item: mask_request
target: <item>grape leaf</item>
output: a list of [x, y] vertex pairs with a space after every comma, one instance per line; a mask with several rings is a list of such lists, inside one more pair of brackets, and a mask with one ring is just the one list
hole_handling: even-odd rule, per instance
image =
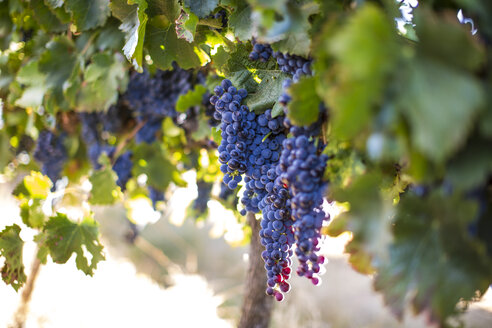
[[286, 78], [286, 74], [279, 71], [264, 71], [260, 74], [262, 78], [261, 82], [256, 89], [256, 91], [251, 93], [246, 99], [246, 104], [250, 110], [255, 112], [260, 113], [269, 108], [272, 108], [279, 98], [283, 91], [282, 85], [282, 81]]
[[346, 250], [350, 255], [349, 261], [356, 270], [363, 273], [371, 273], [377, 267], [381, 260], [387, 258], [387, 247], [392, 238], [389, 229], [391, 223], [392, 205], [391, 200], [383, 198], [380, 190], [381, 180], [381, 175], [375, 174], [359, 176], [348, 188], [339, 188], [332, 192], [333, 199], [339, 202], [350, 202], [350, 212], [343, 213], [334, 220], [328, 227], [328, 233], [334, 237], [347, 230], [353, 231], [353, 239], [346, 245]]
[[104, 25], [107, 19], [110, 14], [109, 1], [107, 0], [93, 0], [89, 1], [81, 0], [65, 0], [65, 4], [67, 9], [72, 15], [72, 20], [74, 21], [78, 31], [83, 31], [95, 28], [96, 27]]
[[186, 94], [181, 94], [178, 99], [176, 103], [176, 110], [179, 112], [185, 112], [188, 108], [201, 105], [203, 98], [203, 96], [207, 90], [204, 85], [196, 85], [194, 89], [193, 90], [189, 90]]
[[184, 0], [184, 4], [188, 7], [190, 8], [191, 12], [192, 12], [200, 18], [202, 18], [206, 16], [212, 12], [217, 6], [218, 4], [218, 0]]
[[167, 157], [163, 150], [158, 143], [153, 143], [152, 145], [144, 144], [138, 145], [134, 153], [134, 165], [132, 170], [133, 176], [138, 176], [142, 174], [146, 174], [148, 178], [148, 183], [153, 187], [164, 192], [172, 179], [173, 174], [176, 169], [167, 158]]
[[50, 9], [43, 0], [31, 0], [29, 3], [30, 8], [36, 13], [33, 16], [33, 17], [43, 29], [49, 32], [59, 32], [63, 31], [67, 29], [68, 25], [61, 22], [58, 18]]
[[407, 300], [412, 304], [416, 312], [428, 311], [431, 321], [443, 323], [447, 317], [457, 313], [456, 305], [458, 301], [470, 301], [477, 296], [476, 291], [485, 292], [489, 286], [492, 268], [489, 258], [485, 255], [485, 246], [469, 236], [467, 227], [476, 212], [475, 203], [461, 199], [457, 196], [446, 198], [436, 192], [425, 198], [409, 194], [402, 196], [394, 221], [394, 242], [390, 245], [390, 259], [382, 265], [375, 280], [375, 287], [384, 294], [385, 301], [398, 317], [402, 317]]
[[46, 217], [42, 208], [43, 204], [44, 204], [41, 199], [23, 199], [20, 204], [20, 215], [22, 220], [28, 227], [37, 229], [43, 227]]
[[[46, 74], [45, 85], [53, 91], [54, 101], [58, 104], [62, 104], [64, 100], [63, 89], [64, 84], [71, 76], [76, 64], [76, 56], [74, 53], [73, 42], [64, 36], [57, 36], [46, 45], [46, 51], [42, 53], [39, 62], [39, 72]], [[63, 57], [63, 61], [59, 59]]]
[[484, 103], [484, 93], [479, 81], [467, 74], [444, 66], [441, 63], [424, 59], [420, 59], [415, 62], [413, 66], [409, 67], [408, 78], [404, 83], [407, 87], [407, 91], [400, 94], [400, 109], [409, 120], [411, 126], [412, 140], [416, 147], [430, 159], [436, 162], [441, 162], [460, 146], [464, 143], [476, 114]]
[[282, 92], [282, 81], [289, 76], [277, 69], [275, 61], [271, 60], [267, 62], [253, 61], [249, 60], [249, 49], [246, 45], [240, 44], [230, 56], [226, 64], [223, 68], [225, 74], [237, 88], [244, 88], [250, 93], [246, 99], [246, 105], [248, 105], [251, 111], [261, 112], [268, 108], [271, 108], [275, 104]]
[[224, 49], [224, 46], [219, 46], [216, 53], [212, 56], [212, 61], [215, 67], [219, 70], [223, 69], [222, 68], [227, 62], [230, 58], [230, 54]]
[[185, 11], [183, 10], [180, 15], [176, 21], [176, 31], [178, 39], [183, 39], [191, 43], [194, 41], [198, 19], [198, 18], [194, 13]]
[[318, 12], [318, 4], [312, 2], [308, 2], [303, 4], [289, 3], [286, 7], [283, 20], [277, 21], [264, 33], [259, 36], [259, 39], [268, 43], [272, 43], [272, 47], [274, 50], [306, 57], [309, 55], [311, 43], [311, 39], [308, 32], [311, 27], [309, 20], [310, 16]]
[[66, 0], [44, 0], [45, 4], [51, 8], [54, 9], [62, 7], [65, 1]]
[[24, 243], [19, 234], [21, 230], [18, 225], [15, 224], [11, 226], [7, 226], [4, 230], [0, 232], [0, 256], [4, 257], [5, 261], [1, 270], [2, 278], [5, 283], [10, 285], [17, 291], [23, 286], [26, 281], [22, 256], [23, 247]]
[[240, 2], [240, 4], [229, 17], [229, 25], [233, 30], [235, 35], [239, 40], [244, 42], [250, 40], [253, 35], [253, 23], [251, 17], [252, 12], [251, 7], [246, 4], [246, 2]]
[[492, 153], [490, 150], [490, 142], [481, 139], [473, 138], [469, 142], [465, 148], [454, 156], [449, 162], [446, 176], [454, 188], [465, 191], [473, 189], [475, 187], [482, 185], [492, 171]]
[[288, 0], [247, 0], [247, 2], [251, 4], [256, 9], [272, 9], [280, 13], [284, 10], [285, 10], [285, 5], [287, 4]]
[[90, 203], [96, 205], [109, 205], [113, 204], [120, 198], [121, 194], [118, 187], [116, 183], [117, 179], [116, 173], [113, 172], [110, 165], [106, 165], [103, 169], [96, 171], [90, 176], [89, 180], [92, 185], [91, 194], [89, 200]]
[[304, 77], [297, 83], [292, 84], [289, 89], [289, 93], [292, 99], [289, 103], [287, 115], [293, 124], [300, 126], [310, 125], [318, 120], [319, 112], [319, 108], [321, 101], [316, 92], [316, 79], [313, 77]]
[[46, 176], [39, 172], [31, 171], [30, 175], [26, 175], [20, 183], [16, 187], [12, 193], [15, 196], [20, 199], [26, 198], [27, 199], [46, 199], [52, 187], [52, 183], [50, 179]]
[[42, 235], [36, 239], [43, 241], [43, 245], [48, 248], [50, 255], [54, 262], [62, 264], [67, 262], [74, 252], [76, 255], [76, 267], [87, 275], [93, 275], [98, 263], [105, 258], [102, 252], [103, 248], [98, 239], [98, 224], [91, 218], [86, 217], [79, 223], [71, 222], [66, 215], [58, 212], [55, 216], [50, 217], [43, 230]]
[[46, 76], [39, 71], [39, 62], [34, 60], [29, 62], [25, 65], [19, 69], [16, 77], [16, 81], [26, 86], [22, 93], [21, 97], [15, 101], [16, 105], [24, 108], [31, 107], [36, 108], [42, 105], [44, 96], [48, 89], [47, 85], [45, 83]]
[[119, 31], [118, 25], [118, 21], [115, 19], [108, 19], [108, 22], [101, 28], [96, 40], [94, 44], [97, 49], [101, 51], [107, 50], [120, 49], [124, 46], [124, 35], [120, 29]]
[[147, 13], [150, 19], [151, 18], [159, 15], [159, 19], [165, 23], [165, 27], [169, 25], [177, 19], [180, 13], [181, 7], [177, 0], [168, 0], [164, 1], [160, 0], [147, 0], [148, 6]]
[[208, 137], [211, 136], [212, 133], [210, 125], [208, 124], [206, 116], [202, 115], [201, 116], [198, 122], [198, 126], [197, 128], [191, 135], [192, 139], [198, 141], [203, 140]]
[[123, 51], [128, 60], [133, 64], [136, 69], [140, 72], [142, 71], [143, 63], [143, 49], [145, 40], [145, 36], [146, 28], [148, 17], [145, 11], [147, 8], [147, 4], [145, 0], [140, 0], [138, 3], [138, 8], [134, 15], [134, 17], [129, 19], [131, 21], [124, 21], [121, 27], [124, 32], [127, 32], [128, 38], [126, 43], [123, 49]]
[[8, 49], [9, 46], [13, 35], [12, 30], [12, 29], [14, 25], [10, 17], [9, 12], [9, 8], [6, 6], [0, 6], [0, 50], [4, 50]]
[[382, 11], [373, 5], [364, 5], [349, 19], [347, 24], [339, 29], [335, 35], [326, 31], [322, 37], [326, 39], [326, 45], [318, 47], [319, 51], [316, 55], [323, 58], [327, 48], [336, 61], [335, 66], [328, 58], [325, 68], [321, 70], [319, 94], [330, 107], [332, 126], [334, 135], [342, 139], [347, 139], [352, 137], [368, 124], [373, 107], [379, 107], [389, 74], [395, 69], [399, 54], [396, 41], [394, 23], [388, 20]]
[[39, 172], [31, 171], [30, 175], [24, 177], [23, 181], [26, 188], [31, 198], [46, 199], [52, 187], [52, 183], [50, 179]]
[[477, 38], [473, 38], [468, 31], [459, 24], [458, 20], [448, 21], [440, 18], [436, 15], [432, 14], [428, 7], [424, 6], [419, 10], [415, 11], [416, 32], [419, 40], [418, 49], [420, 55], [430, 58], [455, 68], [462, 68], [466, 70], [475, 70], [480, 68], [484, 61], [484, 50]]
[[0, 130], [0, 172], [4, 172], [3, 171], [6, 166], [13, 158], [14, 157], [10, 149], [9, 137], [4, 130]]
[[126, 67], [124, 59], [121, 55], [117, 54], [112, 55], [108, 53], [97, 53], [91, 58], [92, 62], [87, 67], [84, 73], [84, 82], [77, 91], [76, 100], [78, 110], [84, 111], [107, 110], [111, 105], [115, 104], [118, 98], [118, 94], [126, 89], [127, 80]]
[[149, 25], [147, 28], [147, 36], [145, 40], [145, 44], [154, 63], [157, 67], [163, 70], [171, 69], [173, 61], [176, 61], [181, 68], [186, 69], [200, 67], [202, 63], [202, 59], [201, 56], [205, 55], [202, 50], [197, 47], [194, 43], [190, 43], [177, 37], [174, 24], [166, 29], [159, 28]]
[[344, 188], [348, 186], [356, 177], [364, 173], [365, 169], [365, 166], [360, 155], [352, 148], [350, 143], [346, 142], [341, 142], [331, 137], [322, 153], [325, 154], [331, 158], [327, 161], [324, 176], [324, 180], [329, 181], [331, 189], [339, 187]]
[[112, 15], [122, 22], [126, 20], [126, 19], [137, 11], [138, 6], [136, 5], [130, 5], [127, 0], [112, 0], [109, 5], [110, 10]]
[[[116, 1], [112, 1], [110, 7], [113, 15], [122, 21], [120, 28], [125, 34], [125, 38], [126, 42], [123, 48], [123, 53], [138, 71], [141, 72], [143, 68], [143, 48], [148, 18], [146, 11], [148, 5], [145, 0], [127, 2], [123, 0], [118, 0]], [[135, 5], [136, 2], [139, 5]]]

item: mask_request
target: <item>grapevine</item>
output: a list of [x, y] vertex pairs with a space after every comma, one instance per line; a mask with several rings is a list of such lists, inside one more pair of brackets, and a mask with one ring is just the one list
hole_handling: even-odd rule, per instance
[[44, 262], [66, 263], [73, 256], [78, 269], [89, 275], [97, 274], [97, 264], [105, 258], [94, 208], [123, 204], [130, 223], [128, 241], [137, 246], [145, 227], [132, 217], [135, 207], [147, 205], [150, 215], [166, 217], [173, 194], [182, 187], [197, 185], [198, 197], [188, 200], [187, 216], [199, 221], [213, 219], [212, 209], [219, 205], [232, 212], [246, 243], [252, 240], [246, 284], [249, 300], [244, 301], [239, 327], [268, 327], [272, 300], [283, 301], [290, 290], [293, 272], [319, 286], [322, 272], [330, 269], [323, 247], [326, 238], [350, 232], [350, 239], [345, 248], [348, 260], [356, 272], [373, 275], [373, 286], [400, 320], [410, 307], [418, 313], [427, 313], [431, 323], [444, 327], [457, 318], [465, 307], [483, 296], [491, 283], [492, 269], [492, 191], [492, 105], [490, 85], [492, 78], [492, 5], [486, 0], [421, 2], [415, 0], [367, 1], [224, 1], [102, 1], [86, 8], [75, 1], [3, 1], [0, 11], [0, 182], [18, 183], [13, 192], [21, 215], [19, 222], [0, 228], [0, 269], [4, 282], [17, 290], [32, 278], [25, 275], [22, 259], [25, 236], [33, 236]]

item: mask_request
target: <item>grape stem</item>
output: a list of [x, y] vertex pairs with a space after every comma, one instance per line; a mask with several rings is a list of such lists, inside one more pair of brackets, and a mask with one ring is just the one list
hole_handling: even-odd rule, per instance
[[112, 162], [113, 165], [123, 148], [128, 144], [130, 140], [132, 140], [138, 131], [144, 126], [147, 121], [148, 120], [142, 120], [144, 121], [139, 122], [134, 128], [117, 146], [115, 150]]
[[32, 264], [30, 273], [28, 277], [27, 281], [23, 289], [21, 298], [19, 306], [14, 316], [14, 320], [15, 322], [13, 327], [17, 328], [21, 328], [25, 326], [26, 318], [29, 309], [28, 308], [34, 287], [34, 285], [40, 270], [42, 264], [38, 256], [40, 249], [38, 248], [35, 254], [35, 257]]

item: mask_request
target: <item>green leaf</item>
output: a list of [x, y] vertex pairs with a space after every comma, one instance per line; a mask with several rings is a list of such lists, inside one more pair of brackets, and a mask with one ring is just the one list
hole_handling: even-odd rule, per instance
[[94, 205], [110, 205], [115, 203], [121, 196], [121, 192], [118, 187], [116, 183], [117, 179], [116, 173], [112, 170], [107, 159], [102, 161], [106, 164], [103, 169], [96, 171], [90, 176], [89, 180], [92, 185], [91, 194], [89, 202]]
[[300, 126], [310, 125], [318, 120], [319, 112], [319, 108], [321, 101], [316, 92], [316, 79], [313, 77], [307, 77], [301, 79], [298, 83], [292, 84], [289, 90], [289, 94], [291, 95], [292, 99], [288, 106], [287, 116], [291, 120], [293, 124]]
[[191, 43], [194, 41], [198, 19], [198, 18], [195, 14], [187, 12], [183, 10], [180, 15], [176, 21], [176, 31], [178, 39], [183, 39]]
[[179, 112], [184, 112], [191, 107], [198, 106], [202, 104], [203, 96], [207, 90], [204, 86], [199, 84], [195, 86], [194, 90], [190, 90], [185, 94], [181, 94], [178, 99], [176, 103], [176, 110]]
[[162, 130], [165, 136], [172, 137], [176, 137], [183, 133], [182, 129], [176, 126], [171, 117], [166, 117], [163, 121], [162, 126]]
[[210, 125], [208, 124], [208, 120], [206, 116], [205, 115], [201, 115], [200, 119], [198, 121], [198, 128], [190, 135], [194, 139], [192, 140], [198, 141], [203, 140], [208, 137], [211, 136], [212, 131]]
[[67, 262], [74, 252], [76, 255], [76, 264], [77, 268], [86, 274], [92, 276], [99, 262], [105, 259], [102, 252], [103, 248], [98, 239], [98, 224], [91, 218], [85, 218], [79, 223], [71, 222], [66, 215], [58, 212], [56, 216], [50, 217], [43, 230], [44, 244], [49, 250], [49, 252], [54, 262], [62, 264]]
[[110, 14], [109, 1], [107, 0], [93, 0], [89, 1], [81, 0], [65, 0], [65, 4], [67, 9], [72, 15], [72, 20], [74, 21], [78, 31], [83, 31], [95, 28], [96, 27], [104, 25], [107, 19]]
[[233, 30], [235, 35], [239, 40], [244, 42], [250, 40], [253, 35], [253, 23], [251, 19], [252, 10], [245, 2], [241, 2], [242, 4], [237, 8], [235, 10], [229, 17], [229, 25]]
[[185, 6], [189, 7], [191, 11], [195, 14], [200, 18], [202, 18], [206, 16], [212, 12], [217, 6], [218, 4], [218, 0], [184, 0], [184, 2]]
[[321, 70], [321, 80], [318, 93], [330, 107], [330, 113], [334, 135], [342, 139], [347, 139], [353, 137], [368, 124], [373, 108], [380, 107], [389, 74], [395, 69], [399, 55], [396, 40], [394, 22], [388, 20], [384, 13], [375, 6], [366, 4], [359, 9], [335, 35], [325, 32], [323, 36], [326, 46], [321, 48], [318, 54], [322, 59], [327, 48], [337, 62], [331, 64], [331, 60], [327, 59], [326, 67]]
[[50, 32], [59, 32], [63, 31], [67, 29], [68, 25], [61, 22], [58, 18], [50, 9], [43, 0], [32, 0], [28, 3], [30, 7], [34, 13], [33, 17], [44, 30]]
[[220, 46], [217, 48], [217, 52], [212, 57], [212, 61], [215, 67], [219, 70], [225, 65], [230, 58], [230, 54], [224, 49], [224, 46]]
[[451, 153], [464, 143], [469, 132], [472, 127], [473, 119], [484, 103], [484, 93], [479, 81], [467, 74], [444, 66], [440, 63], [423, 59], [415, 61], [414, 66], [408, 67], [408, 79], [404, 83], [408, 91], [400, 93], [400, 108], [410, 122], [412, 136], [412, 140], [416, 147], [430, 159], [436, 162], [440, 162], [447, 158]]
[[[46, 51], [42, 53], [39, 62], [39, 72], [46, 74], [46, 86], [52, 90], [54, 94], [54, 99], [57, 104], [61, 104], [64, 100], [63, 91], [64, 84], [71, 76], [76, 64], [76, 56], [74, 52], [74, 46], [72, 41], [63, 36], [56, 37], [46, 45]], [[59, 59], [63, 57], [63, 61]]]
[[153, 143], [152, 145], [144, 144], [138, 145], [134, 153], [134, 165], [132, 171], [134, 176], [138, 176], [142, 174], [146, 174], [148, 178], [148, 183], [153, 187], [164, 192], [172, 179], [173, 172], [177, 170], [176, 169], [167, 158], [165, 153], [158, 143]]
[[39, 172], [31, 171], [30, 175], [24, 177], [23, 182], [26, 189], [29, 194], [28, 197], [33, 198], [42, 199], [46, 199], [52, 187], [52, 183], [50, 179], [46, 176]]
[[147, 12], [150, 18], [157, 16], [161, 19], [165, 18], [166, 25], [169, 25], [177, 19], [180, 13], [181, 7], [177, 0], [147, 0], [148, 8]]
[[127, 80], [126, 67], [124, 59], [121, 55], [117, 54], [112, 55], [108, 53], [97, 53], [91, 58], [92, 62], [87, 67], [84, 73], [84, 83], [80, 86], [76, 97], [77, 109], [81, 111], [89, 111], [106, 110], [112, 105], [116, 103], [118, 98], [118, 94], [126, 89]]
[[66, 0], [44, 0], [45, 4], [51, 8], [54, 9], [62, 7], [65, 1]]
[[0, 130], [0, 172], [4, 172], [3, 171], [6, 166], [14, 157], [10, 149], [9, 136], [2, 130]]
[[145, 42], [145, 44], [153, 61], [157, 68], [164, 70], [169, 70], [172, 66], [172, 62], [176, 61], [181, 68], [186, 69], [200, 67], [202, 62], [200, 57], [204, 55], [203, 51], [196, 47], [195, 43], [190, 43], [177, 37], [174, 25], [173, 25], [166, 29], [159, 28], [149, 25], [147, 28], [147, 36]]
[[10, 285], [17, 291], [23, 286], [26, 281], [22, 256], [24, 243], [19, 234], [21, 230], [18, 225], [15, 224], [11, 226], [7, 226], [4, 230], [0, 232], [0, 256], [4, 257], [5, 261], [1, 270], [2, 278], [5, 283]]
[[44, 202], [40, 199], [23, 199], [20, 205], [20, 215], [22, 220], [24, 224], [31, 228], [38, 229], [43, 227], [46, 217], [42, 208]]
[[361, 156], [353, 149], [351, 144], [347, 142], [341, 142], [332, 138], [330, 138], [322, 154], [328, 155], [330, 159], [326, 162], [326, 168], [324, 174], [324, 179], [330, 182], [331, 188], [345, 188], [358, 176], [363, 174], [365, 170], [365, 165], [363, 164]]
[[372, 272], [373, 268], [377, 268], [379, 262], [387, 257], [387, 247], [392, 238], [389, 230], [391, 222], [390, 220], [393, 210], [391, 200], [385, 199], [381, 193], [380, 189], [381, 185], [381, 176], [377, 174], [368, 174], [360, 177], [356, 180], [347, 188], [339, 188], [333, 191], [333, 198], [338, 202], [350, 202], [350, 212], [343, 213], [332, 222], [328, 227], [330, 235], [337, 235], [346, 230], [353, 231], [353, 238], [346, 247], [346, 251], [351, 255], [349, 261], [356, 270], [363, 273], [368, 273]]
[[124, 44], [124, 35], [120, 29], [119, 31], [117, 20], [115, 19], [109, 19], [107, 23], [101, 29], [94, 44], [96, 48], [101, 51], [108, 50], [121, 49]]
[[474, 138], [470, 140], [466, 147], [449, 161], [446, 175], [454, 188], [465, 191], [473, 189], [475, 187], [482, 185], [492, 171], [492, 153], [490, 150], [491, 145], [488, 141]]
[[287, 5], [283, 20], [277, 21], [264, 33], [260, 35], [260, 39], [268, 43], [276, 42], [272, 44], [274, 50], [306, 57], [309, 55], [311, 44], [311, 38], [308, 32], [310, 31], [311, 25], [309, 21], [310, 16], [318, 12], [318, 4], [312, 2], [308, 2], [303, 4], [299, 4], [292, 2]]
[[261, 83], [257, 86], [256, 91], [251, 93], [246, 99], [246, 104], [250, 110], [258, 113], [262, 112], [267, 109], [272, 107], [277, 101], [279, 97], [283, 91], [282, 84], [283, 80], [287, 77], [286, 74], [279, 71], [260, 71]]
[[30, 61], [24, 66], [20, 68], [16, 77], [16, 81], [26, 86], [22, 93], [21, 97], [14, 102], [18, 106], [26, 108], [30, 107], [37, 108], [42, 105], [44, 96], [48, 89], [48, 88], [45, 82], [46, 78], [44, 74], [40, 72], [39, 67], [38, 61]]
[[402, 317], [407, 300], [411, 303], [417, 313], [425, 311], [429, 313], [431, 321], [443, 323], [448, 316], [457, 313], [456, 305], [459, 301], [469, 302], [477, 297], [477, 291], [484, 292], [488, 288], [492, 271], [491, 263], [485, 252], [485, 247], [470, 236], [467, 228], [476, 213], [475, 203], [456, 197], [445, 197], [435, 193], [423, 199], [410, 194], [402, 196], [394, 221], [394, 241], [390, 247], [390, 258], [380, 269], [375, 281], [375, 287], [384, 294], [385, 300], [397, 316]]
[[126, 20], [126, 19], [137, 11], [138, 6], [136, 5], [130, 5], [127, 0], [112, 0], [109, 5], [110, 10], [112, 15], [122, 22]]
[[484, 54], [483, 47], [476, 37], [473, 37], [466, 28], [459, 24], [458, 20], [448, 21], [441, 19], [430, 11], [428, 7], [422, 6], [419, 10], [415, 11], [415, 16], [416, 30], [419, 41], [418, 48], [420, 55], [427, 57], [455, 68], [462, 68], [468, 70], [475, 70], [481, 67], [484, 61]]
[[243, 44], [239, 44], [233, 53], [231, 53], [229, 59], [226, 64], [222, 69], [225, 74], [237, 88], [244, 88], [250, 93], [246, 99], [246, 105], [248, 105], [251, 111], [262, 112], [267, 108], [271, 108], [275, 104], [282, 92], [282, 81], [289, 76], [277, 69], [275, 61], [271, 60], [267, 62], [253, 61], [249, 60], [249, 56], [250, 48]]
[[140, 73], [142, 71], [143, 59], [143, 47], [145, 39], [145, 33], [148, 17], [145, 11], [147, 8], [147, 1], [142, 0], [138, 2], [138, 7], [133, 6], [135, 10], [122, 21], [120, 28], [126, 35], [126, 42], [123, 48], [123, 52], [127, 58]]
[[0, 50], [4, 50], [8, 49], [13, 36], [12, 29], [14, 26], [9, 14], [9, 8], [6, 6], [1, 6], [0, 9]]

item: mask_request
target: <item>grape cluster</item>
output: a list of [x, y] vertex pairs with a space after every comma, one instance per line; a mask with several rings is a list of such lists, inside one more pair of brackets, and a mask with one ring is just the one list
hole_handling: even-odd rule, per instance
[[193, 209], [197, 211], [197, 212], [201, 214], [205, 212], [207, 210], [208, 206], [208, 202], [210, 198], [210, 195], [212, 190], [213, 184], [210, 183], [202, 180], [198, 180], [197, 183], [198, 191], [198, 195], [193, 204]]
[[306, 75], [312, 75], [311, 66], [311, 59], [307, 59], [300, 56], [280, 53], [282, 52], [275, 51], [272, 55], [277, 61], [278, 66], [282, 72], [290, 74], [293, 76], [293, 81], [296, 82], [299, 80], [301, 76]]
[[162, 121], [166, 116], [176, 120], [178, 116], [175, 107], [176, 102], [179, 96], [189, 91], [193, 86], [193, 72], [184, 70], [173, 64], [173, 70], [167, 71], [158, 70], [152, 77], [146, 69], [143, 73], [134, 72], [130, 77], [130, 81], [128, 86], [128, 90], [123, 96], [125, 103], [136, 112], [137, 122], [143, 124], [143, 127], [139, 129], [136, 135], [136, 139], [137, 143], [151, 143], [155, 141], [157, 132], [161, 130]]
[[[105, 126], [104, 122], [109, 120], [113, 116], [117, 116], [118, 110], [111, 110], [111, 112], [105, 113], [88, 112], [78, 113], [82, 124], [81, 134], [88, 147], [87, 152], [90, 161], [95, 170], [99, 170], [102, 166], [99, 162], [100, 157], [104, 152], [110, 159], [115, 156], [116, 148], [105, 143], [101, 137], [101, 131], [109, 131], [109, 127], [112, 131], [119, 132], [118, 129], [123, 128], [124, 124], [124, 116], [119, 119], [115, 117], [115, 121], [111, 127], [106, 124]], [[117, 183], [123, 192], [126, 188], [126, 184], [132, 176], [131, 170], [133, 166], [132, 159], [132, 153], [129, 150], [121, 155], [115, 160], [112, 168], [118, 176]], [[119, 120], [119, 124], [115, 122]]]
[[307, 136], [302, 134], [285, 140], [279, 166], [281, 171], [280, 180], [288, 188], [291, 198], [292, 217], [294, 221], [293, 226], [297, 248], [295, 252], [301, 265], [297, 269], [298, 275], [305, 276], [312, 281], [315, 285], [319, 283], [319, 279], [316, 275], [320, 269], [320, 264], [324, 263], [324, 258], [315, 254], [320, 250], [318, 245], [321, 234], [321, 227], [327, 216], [322, 207], [325, 184], [322, 179], [328, 158], [326, 154], [317, 155], [318, 150], [313, 141], [309, 140]]
[[211, 127], [215, 127], [219, 125], [221, 121], [220, 117], [216, 119], [216, 113], [219, 114], [221, 113], [216, 112], [215, 107], [214, 105], [210, 103], [209, 98], [210, 100], [210, 95], [207, 91], [204, 95], [202, 103], [205, 109], [204, 113], [208, 118], [208, 123]]
[[219, 154], [219, 160], [221, 164], [221, 171], [225, 173], [223, 181], [227, 184], [230, 189], [235, 189], [242, 180], [242, 174], [246, 173], [248, 160], [246, 153], [255, 137], [255, 133], [253, 129], [255, 122], [256, 115], [250, 111], [247, 106], [241, 105], [241, 101], [247, 96], [247, 91], [244, 89], [237, 90], [228, 79], [224, 79], [214, 90], [215, 94], [210, 99], [211, 104], [214, 105], [217, 113], [214, 117], [222, 119], [220, 124], [222, 140], [218, 148]]
[[252, 41], [253, 48], [249, 55], [249, 59], [255, 61], [259, 60], [263, 62], [265, 62], [269, 60], [272, 55], [273, 51], [270, 45], [258, 43], [254, 38]]
[[285, 185], [281, 183], [280, 178], [281, 171], [280, 166], [277, 164], [271, 166], [266, 175], [270, 181], [273, 181], [273, 187], [262, 200], [259, 205], [263, 215], [260, 233], [261, 242], [265, 247], [265, 251], [262, 252], [262, 257], [265, 262], [265, 268], [267, 272], [267, 285], [266, 294], [274, 296], [280, 302], [283, 298], [283, 293], [287, 293], [290, 289], [290, 285], [287, 281], [291, 273], [291, 259], [293, 252], [291, 248], [294, 242], [293, 223], [291, 212], [291, 202], [289, 192]]
[[270, 108], [265, 113], [257, 116], [255, 127], [255, 132], [256, 136], [252, 143], [248, 158], [248, 168], [245, 179], [246, 189], [240, 202], [245, 206], [245, 210], [257, 213], [261, 210], [259, 205], [266, 195], [273, 190], [274, 179], [266, 173], [270, 170], [280, 158], [281, 146], [283, 141], [286, 137], [285, 135], [286, 131], [282, 123], [284, 119], [283, 116], [272, 118]]
[[40, 132], [35, 150], [33, 155], [36, 160], [41, 163], [41, 171], [43, 174], [48, 176], [53, 183], [53, 191], [55, 188], [55, 183], [60, 177], [64, 164], [67, 159], [67, 155], [65, 147], [63, 143], [65, 137], [64, 133], [57, 137], [52, 131], [44, 130]]
[[121, 155], [117, 158], [112, 167], [116, 174], [118, 178], [116, 182], [123, 192], [126, 188], [126, 184], [132, 176], [132, 170], [133, 166], [132, 157], [132, 151], [126, 151]]

